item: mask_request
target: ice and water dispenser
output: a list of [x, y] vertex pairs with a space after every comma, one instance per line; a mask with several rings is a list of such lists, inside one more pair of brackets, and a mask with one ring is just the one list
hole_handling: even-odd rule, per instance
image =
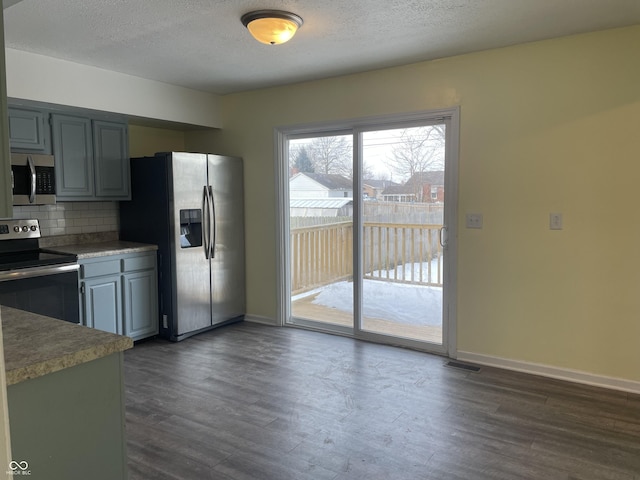
[[180, 244], [181, 248], [189, 248], [202, 246], [203, 237], [202, 236], [202, 209], [184, 209], [180, 211]]

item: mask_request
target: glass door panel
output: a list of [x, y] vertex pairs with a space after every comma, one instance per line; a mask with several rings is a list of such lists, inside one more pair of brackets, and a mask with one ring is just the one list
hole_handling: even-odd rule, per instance
[[289, 140], [289, 251], [291, 323], [311, 325], [326, 329], [352, 331], [354, 323], [353, 254], [353, 203], [354, 199], [352, 134], [316, 136]]
[[445, 146], [446, 130], [445, 124], [362, 132], [362, 184], [363, 188], [361, 246], [362, 280], [361, 318], [360, 331], [441, 345], [443, 341], [443, 288], [444, 256], [441, 241], [444, 213]]

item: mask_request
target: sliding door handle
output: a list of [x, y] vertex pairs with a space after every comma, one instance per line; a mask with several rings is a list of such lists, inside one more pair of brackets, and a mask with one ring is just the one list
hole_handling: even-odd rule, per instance
[[442, 248], [446, 248], [448, 242], [447, 235], [448, 231], [446, 225], [443, 225], [439, 230], [439, 241]]

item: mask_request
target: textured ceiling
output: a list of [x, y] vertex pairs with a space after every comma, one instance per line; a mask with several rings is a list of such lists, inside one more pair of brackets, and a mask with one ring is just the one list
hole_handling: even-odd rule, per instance
[[[36, 53], [204, 91], [222, 94], [364, 71], [538, 40], [640, 23], [640, 0], [282, 0], [4, 0], [6, 47]], [[278, 46], [267, 46], [254, 41], [239, 20], [243, 13], [262, 8], [289, 10], [303, 17], [305, 23], [291, 42]]]

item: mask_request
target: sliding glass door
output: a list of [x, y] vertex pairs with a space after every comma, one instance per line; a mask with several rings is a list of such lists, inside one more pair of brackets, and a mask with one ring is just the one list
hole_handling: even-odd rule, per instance
[[455, 220], [457, 133], [457, 110], [349, 123], [278, 131], [280, 208], [280, 315], [283, 324], [302, 326], [377, 341], [403, 345], [444, 353], [455, 348], [454, 330], [455, 314]]
[[362, 205], [362, 223], [360, 228], [362, 268], [361, 277], [362, 292], [361, 331], [438, 345], [443, 343], [443, 286], [445, 259], [441, 233], [444, 225], [445, 195], [445, 158], [446, 126], [443, 122], [436, 124], [368, 131], [361, 134], [363, 172], [362, 179], [364, 193]]
[[287, 212], [289, 216], [289, 256], [291, 321], [315, 326], [319, 328], [350, 332], [354, 326], [353, 238], [354, 224], [353, 146], [351, 134], [331, 134], [322, 136], [308, 136], [289, 139], [288, 157], [290, 170], [288, 183], [289, 201]]

